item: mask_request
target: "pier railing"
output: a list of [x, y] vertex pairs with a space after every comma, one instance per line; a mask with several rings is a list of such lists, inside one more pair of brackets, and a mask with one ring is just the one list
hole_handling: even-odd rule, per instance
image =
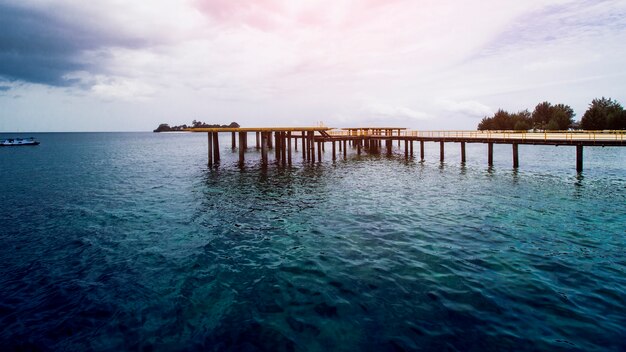
[[431, 138], [457, 138], [468, 139], [518, 140], [529, 141], [535, 140], [540, 141], [554, 140], [573, 141], [622, 141], [626, 140], [626, 131], [622, 130], [582, 131], [540, 131], [532, 132], [510, 131], [474, 131], [460, 130], [430, 131], [408, 130], [389, 130], [382, 134], [378, 131], [362, 130], [355, 131], [337, 130], [327, 131], [332, 136], [353, 136], [408, 137]]

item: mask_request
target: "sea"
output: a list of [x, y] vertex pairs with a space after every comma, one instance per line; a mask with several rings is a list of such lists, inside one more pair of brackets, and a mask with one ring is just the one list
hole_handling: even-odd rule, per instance
[[47, 133], [39, 134], [0, 134], [4, 137], [36, 137], [40, 146], [0, 148], [0, 349], [4, 351], [619, 351], [626, 351], [626, 147], [585, 147], [584, 172], [575, 172], [575, 147], [520, 145], [520, 168], [512, 168], [511, 145], [495, 145], [494, 166], [488, 166], [486, 144], [467, 144], [467, 162], [461, 165], [459, 144], [446, 143], [445, 162], [439, 162], [439, 143], [425, 143], [425, 161], [419, 160], [419, 142], [415, 146], [416, 158], [404, 160], [404, 147], [395, 143], [391, 154], [359, 154], [351, 147], [334, 161], [328, 143], [321, 163], [302, 162], [300, 145], [291, 166], [278, 165], [272, 160], [263, 168], [251, 134], [245, 165], [238, 165], [238, 151], [231, 148], [229, 134], [220, 135], [220, 165], [208, 167], [206, 133]]

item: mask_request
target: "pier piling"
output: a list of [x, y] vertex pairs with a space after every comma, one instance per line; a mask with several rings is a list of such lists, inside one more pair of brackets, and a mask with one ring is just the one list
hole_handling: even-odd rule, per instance
[[245, 132], [239, 132], [239, 163], [240, 165], [244, 165], [245, 159], [244, 161], [245, 151], [245, 147], [244, 149], [245, 143], [244, 141], [245, 137]]
[[465, 163], [466, 161], [466, 147], [465, 142], [461, 142], [461, 163]]
[[287, 155], [286, 157], [287, 152], [286, 139], [286, 132], [280, 132], [281, 155], [281, 160], [283, 165], [286, 165], [287, 161]]
[[[300, 128], [278, 127], [262, 128], [192, 128], [191, 132], [207, 132], [208, 166], [216, 166], [220, 161], [219, 133], [231, 133], [231, 148], [238, 148], [238, 160], [240, 165], [245, 165], [245, 153], [248, 147], [248, 134], [254, 132], [255, 136], [255, 147], [261, 150], [262, 165], [268, 165], [268, 150], [275, 148], [276, 165], [291, 165], [293, 161], [292, 138], [294, 150], [298, 153], [298, 139], [302, 139], [302, 161], [307, 162], [322, 162], [326, 143], [331, 143], [333, 161], [337, 160], [337, 147], [346, 161], [348, 145], [355, 149], [357, 154], [361, 155], [363, 148], [368, 154], [380, 153], [385, 146], [389, 155], [393, 155], [394, 141], [398, 141], [399, 149], [404, 143], [404, 158], [407, 160], [414, 157], [414, 142], [420, 142], [420, 160], [425, 161], [425, 142], [439, 142], [440, 162], [445, 162], [445, 142], [460, 143], [460, 157], [462, 165], [466, 163], [466, 143], [475, 143], [488, 144], [488, 167], [494, 166], [494, 144], [511, 145], [513, 169], [519, 168], [519, 145], [565, 145], [576, 146], [576, 169], [579, 173], [583, 171], [583, 150], [585, 146], [620, 147], [626, 146], [626, 135], [622, 132], [590, 131], [573, 133], [565, 131], [553, 131], [540, 133], [505, 131], [498, 132], [450, 131], [408, 131], [403, 134], [401, 130], [382, 128], [368, 128], [350, 129], [345, 133], [327, 132], [330, 128], [322, 127], [304, 127]], [[237, 142], [236, 132], [240, 134]]]
[[323, 143], [321, 142], [317, 142], [318, 144], [317, 150], [318, 152], [318, 162], [321, 162], [322, 160]]
[[[287, 155], [288, 165], [291, 165], [292, 163], [292, 159], [291, 140], [292, 140], [291, 131], [287, 132]], [[296, 145], [297, 145], [297, 139], [296, 141]], [[296, 146], [296, 151], [297, 151], [297, 147]]]
[[309, 132], [309, 137], [310, 151], [310, 155], [309, 159], [311, 162], [315, 162], [315, 149], [314, 132]]
[[268, 132], [261, 132], [261, 145], [262, 163], [263, 165], [267, 165], [268, 161], [268, 145], [267, 147], [268, 141], [268, 135], [267, 137]]
[[[308, 154], [306, 140], [306, 135], [304, 131], [301, 132], [302, 139], [301, 137], [302, 146], [301, 144], [302, 153], [302, 157], [303, 161], [306, 161], [307, 159]], [[297, 142], [296, 143], [297, 145]]]
[[409, 157], [409, 141], [407, 140], [403, 141], [405, 142], [405, 159], [408, 159]]
[[440, 141], [440, 162], [444, 162], [444, 141]]
[[212, 139], [213, 133], [209, 132], [208, 134], [207, 132], [208, 144], [208, 165], [211, 166], [213, 165], [213, 150], [212, 152], [213, 143]]
[[577, 145], [576, 146], [576, 169], [578, 173], [581, 173], [583, 170], [583, 145], [579, 144]]
[[219, 145], [218, 132], [213, 132], [213, 138], [212, 136], [213, 142], [213, 158], [214, 163], [219, 163], [220, 159]]

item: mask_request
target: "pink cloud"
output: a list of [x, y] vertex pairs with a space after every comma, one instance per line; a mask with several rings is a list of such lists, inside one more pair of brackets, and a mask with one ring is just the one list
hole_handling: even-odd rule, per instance
[[244, 0], [240, 1], [224, 0], [196, 0], [196, 7], [200, 12], [219, 24], [226, 25], [244, 25], [265, 31], [272, 31], [291, 28], [314, 27], [331, 27], [339, 29], [344, 29], [357, 27], [371, 21], [380, 21], [381, 10], [406, 2], [406, 0], [365, 0], [357, 2], [344, 0], [300, 2], [281, 0]]
[[197, 0], [196, 5], [200, 12], [220, 24], [231, 25], [246, 25], [263, 30], [270, 30], [276, 27], [279, 18], [284, 11], [284, 9], [279, 0], [243, 0], [239, 1], [225, 0]]

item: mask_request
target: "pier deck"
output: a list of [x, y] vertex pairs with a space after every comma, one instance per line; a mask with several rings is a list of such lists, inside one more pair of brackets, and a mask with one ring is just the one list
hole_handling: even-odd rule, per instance
[[355, 149], [359, 155], [364, 151], [370, 153], [379, 153], [384, 146], [390, 154], [394, 140], [398, 143], [399, 148], [404, 141], [404, 153], [406, 158], [413, 158], [414, 142], [420, 142], [420, 160], [424, 160], [424, 142], [435, 142], [440, 144], [440, 161], [444, 161], [445, 143], [461, 143], [461, 163], [466, 162], [465, 143], [482, 143], [488, 145], [488, 164], [493, 165], [493, 144], [512, 144], [513, 168], [519, 167], [518, 145], [535, 145], [576, 146], [576, 168], [579, 173], [583, 171], [583, 146], [618, 147], [626, 146], [626, 131], [555, 131], [533, 132], [503, 131], [417, 131], [399, 127], [368, 127], [346, 128], [339, 130], [326, 127], [259, 127], [257, 128], [191, 128], [190, 132], [205, 132], [208, 136], [209, 166], [218, 163], [220, 159], [218, 133], [232, 133], [232, 150], [237, 149], [237, 138], [239, 147], [239, 160], [243, 165], [248, 142], [248, 133], [256, 133], [256, 148], [261, 150], [262, 162], [265, 166], [268, 162], [268, 149], [274, 149], [275, 159], [279, 164], [292, 164], [292, 149], [298, 153], [298, 140], [301, 140], [302, 161], [321, 162], [326, 143], [332, 143], [332, 161], [337, 159], [337, 144], [345, 159], [347, 154], [348, 144]]

